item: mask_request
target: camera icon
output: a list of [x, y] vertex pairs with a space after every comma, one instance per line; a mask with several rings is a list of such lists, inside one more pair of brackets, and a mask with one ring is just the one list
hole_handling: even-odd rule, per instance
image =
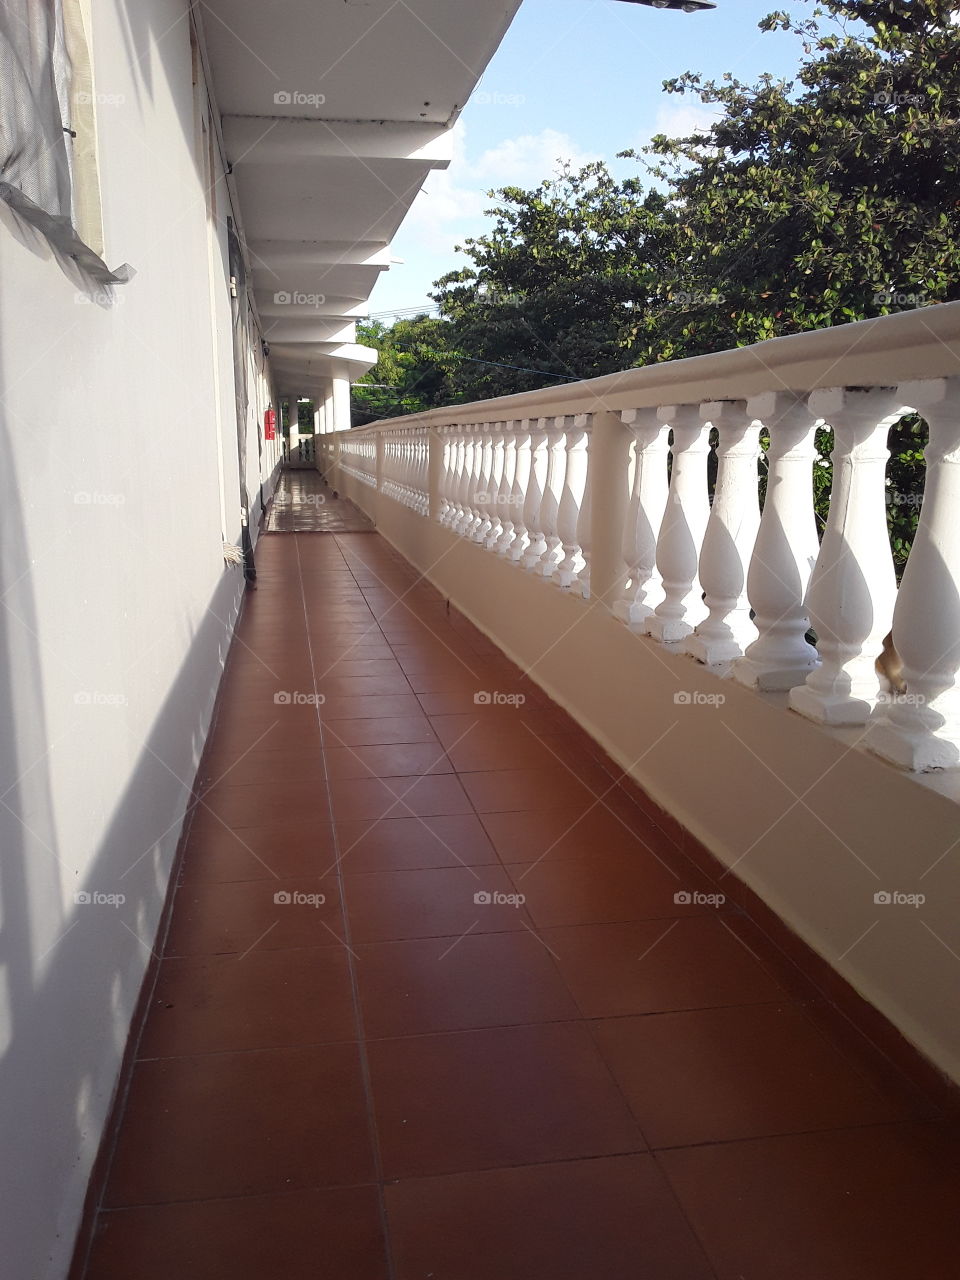
[[74, 705], [90, 706], [92, 702], [92, 697], [90, 693], [86, 691], [77, 691], [74, 696]]
[[679, 891], [674, 894], [673, 900], [676, 905], [690, 905], [692, 902], [692, 894], [688, 891]]
[[692, 701], [692, 695], [687, 691], [679, 691], [674, 694], [673, 700], [675, 705], [690, 705]]
[[476, 905], [490, 905], [492, 901], [492, 894], [488, 891], [479, 891], [474, 894], [473, 900]]
[[492, 702], [492, 696], [489, 692], [483, 691], [479, 691], [474, 694], [474, 701], [475, 705], [490, 705]]
[[276, 105], [290, 105], [292, 101], [292, 94], [288, 91], [278, 91], [273, 95], [273, 100]]
[[292, 901], [292, 894], [288, 891], [277, 891], [273, 896], [274, 905], [289, 905]]
[[74, 903], [78, 905], [86, 905], [92, 903], [92, 897], [90, 892], [86, 891], [79, 891], [74, 893]]
[[888, 91], [878, 91], [874, 96], [873, 101], [875, 105], [882, 105], [889, 104], [892, 100], [892, 94]]
[[292, 300], [291, 294], [287, 291], [279, 291], [274, 293], [274, 303], [280, 305], [290, 305]]
[[873, 896], [874, 903], [878, 905], [889, 905], [892, 901], [892, 896], [890, 892], [886, 891], [878, 891]]
[[273, 700], [276, 705], [290, 705], [292, 701], [292, 695], [288, 692], [284, 691], [280, 691], [274, 694], [274, 698]]

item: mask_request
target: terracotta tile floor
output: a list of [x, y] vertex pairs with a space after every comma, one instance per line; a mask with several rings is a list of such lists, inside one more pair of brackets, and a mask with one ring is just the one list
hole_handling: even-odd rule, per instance
[[[87, 1280], [315, 1280], [904, 1280], [946, 1280], [957, 1273], [955, 1237], [960, 1188], [955, 1130], [846, 1031], [773, 949], [760, 949], [737, 910], [675, 903], [674, 893], [711, 887], [624, 793], [603, 794], [613, 781], [576, 728], [374, 534], [267, 534], [258, 546], [259, 589], [248, 597], [227, 672], [223, 703], [199, 776], [200, 795], [86, 1273]], [[478, 691], [525, 693], [521, 707], [474, 704]], [[333, 502], [314, 508], [350, 527], [354, 518]]]

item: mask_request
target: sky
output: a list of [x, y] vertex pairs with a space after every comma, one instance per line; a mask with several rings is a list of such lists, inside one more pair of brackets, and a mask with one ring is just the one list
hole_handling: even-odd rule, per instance
[[468, 264], [454, 246], [489, 229], [487, 190], [506, 185], [532, 187], [553, 174], [559, 158], [578, 164], [604, 158], [620, 176], [637, 170], [635, 164], [614, 160], [618, 151], [642, 147], [658, 132], [681, 136], [712, 117], [695, 97], [664, 94], [661, 82], [689, 70], [718, 81], [726, 70], [751, 83], [763, 72], [791, 78], [801, 58], [800, 43], [791, 33], [761, 33], [756, 27], [761, 18], [778, 7], [806, 17], [814, 6], [799, 0], [718, 0], [717, 10], [688, 15], [615, 0], [523, 0], [516, 18], [454, 128], [454, 158], [448, 170], [432, 172], [393, 242], [393, 254], [404, 261], [382, 274], [369, 301], [372, 315], [430, 304], [428, 294], [437, 277]]

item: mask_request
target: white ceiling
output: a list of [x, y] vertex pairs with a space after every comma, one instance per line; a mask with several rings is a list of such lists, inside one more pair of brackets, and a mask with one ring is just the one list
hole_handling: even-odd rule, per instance
[[355, 343], [355, 326], [381, 270], [390, 268], [390, 242], [431, 170], [449, 164], [450, 129], [511, 22], [521, 0], [282, 0], [206, 0], [198, 9], [229, 161], [232, 165], [255, 297], [282, 392], [315, 393], [327, 376], [358, 376], [375, 362], [375, 353]]

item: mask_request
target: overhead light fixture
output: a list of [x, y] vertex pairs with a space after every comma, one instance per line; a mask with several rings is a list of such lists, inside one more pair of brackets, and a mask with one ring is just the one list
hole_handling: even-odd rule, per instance
[[644, 4], [659, 9], [680, 11], [691, 13], [713, 9], [718, 6], [710, 0], [626, 0], [624, 2]]

